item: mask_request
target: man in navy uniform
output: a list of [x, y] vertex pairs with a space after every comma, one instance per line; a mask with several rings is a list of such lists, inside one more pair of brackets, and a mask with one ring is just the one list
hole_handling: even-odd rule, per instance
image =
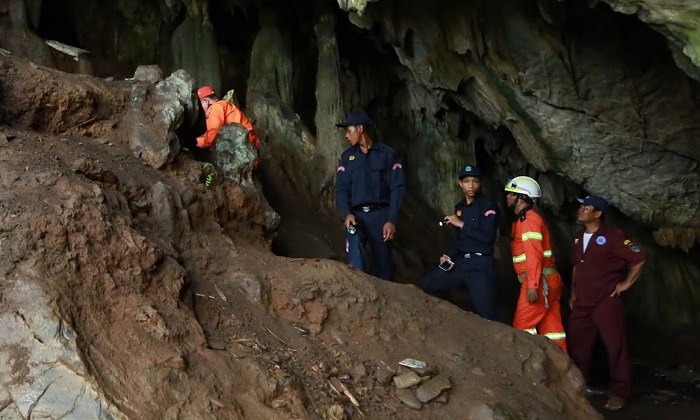
[[466, 165], [459, 174], [459, 183], [465, 198], [455, 205], [455, 213], [445, 217], [443, 222], [459, 228], [457, 239], [449, 252], [440, 257], [440, 266], [448, 259], [455, 263], [444, 270], [438, 267], [420, 279], [420, 286], [425, 292], [433, 295], [456, 287], [465, 287], [468, 291], [477, 314], [487, 319], [496, 320], [500, 319], [496, 306], [496, 285], [494, 271], [493, 248], [496, 236], [497, 222], [497, 208], [494, 201], [481, 195], [481, 169], [472, 165]]
[[348, 257], [348, 263], [359, 270], [366, 271], [364, 248], [368, 241], [373, 254], [373, 260], [377, 277], [387, 280], [393, 280], [395, 270], [392, 253], [393, 248], [392, 244], [395, 234], [395, 227], [405, 190], [403, 169], [394, 150], [390, 147], [380, 143], [374, 142], [368, 130], [373, 125], [370, 119], [365, 113], [349, 113], [343, 121], [335, 125], [344, 128], [350, 147], [340, 157], [336, 180], [336, 202], [342, 213], [346, 230]]
[[623, 303], [621, 295], [631, 287], [639, 277], [646, 259], [645, 253], [619, 230], [608, 226], [603, 222], [604, 216], [608, 209], [608, 202], [600, 196], [588, 196], [583, 199], [579, 199], [580, 205], [577, 216], [577, 222], [585, 227], [575, 236], [572, 257], [573, 272], [572, 277], [572, 291], [570, 299], [571, 314], [569, 320], [567, 337], [569, 354], [586, 379], [590, 379], [590, 371], [593, 349], [599, 334], [607, 350], [611, 379], [610, 396], [605, 406], [609, 410], [618, 410], [624, 407], [632, 392], [632, 375], [626, 340]]

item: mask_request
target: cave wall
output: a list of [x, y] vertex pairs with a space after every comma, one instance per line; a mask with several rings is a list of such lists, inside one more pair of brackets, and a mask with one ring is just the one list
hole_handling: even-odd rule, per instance
[[[412, 2], [410, 6], [398, 7], [395, 2], [383, 1], [368, 5], [361, 14], [349, 14], [352, 22], [393, 48], [400, 63], [411, 72], [403, 74], [411, 108], [387, 106], [390, 113], [401, 113], [407, 127], [413, 123], [414, 135], [388, 138], [389, 142], [404, 150], [416, 177], [413, 185], [427, 201], [447, 210], [449, 203], [438, 200], [454, 189], [454, 169], [484, 148], [489, 159], [495, 162], [491, 176], [503, 182], [518, 173], [533, 176], [541, 182], [546, 193], [540, 203], [552, 226], [570, 226], [559, 235], [570, 239], [574, 229], [571, 201], [588, 192], [606, 197], [621, 213], [610, 222], [623, 228], [651, 254], [644, 277], [632, 295], [630, 310], [639, 318], [656, 325], [691, 325], [698, 322], [698, 293], [697, 237], [700, 206], [697, 142], [700, 127], [699, 84], [676, 65], [665, 38], [636, 19], [616, 13], [603, 4], [593, 8], [582, 2], [440, 2]], [[475, 114], [481, 127], [468, 121]], [[498, 130], [506, 130], [511, 136], [498, 134]], [[564, 240], [559, 249], [571, 246]], [[510, 136], [517, 147], [507, 144]]]
[[613, 8], [616, 12], [633, 15], [663, 35], [667, 39], [676, 64], [690, 76], [700, 81], [700, 17], [700, 3], [693, 0], [671, 0], [649, 1], [619, 0], [602, 0]]
[[[394, 48], [399, 59], [420, 85], [429, 89], [432, 96], [449, 95], [463, 108], [474, 113], [487, 124], [506, 127], [512, 132], [527, 160], [540, 172], [561, 172], [591, 193], [606, 195], [610, 202], [634, 218], [658, 226], [696, 226], [700, 217], [698, 184], [700, 176], [696, 168], [698, 157], [695, 139], [700, 133], [700, 110], [698, 106], [698, 85], [674, 65], [662, 39], [635, 21], [628, 21], [605, 10], [591, 10], [584, 4], [560, 5], [558, 21], [548, 23], [534, 2], [501, 2], [497, 4], [475, 1], [429, 8], [428, 3], [414, 2], [407, 8], [394, 8], [390, 2], [383, 2], [365, 11], [360, 23], [367, 28], [384, 27], [384, 41], [399, 43]], [[438, 12], [431, 15], [424, 10], [448, 10], [463, 19], [453, 19]], [[664, 171], [649, 170], [652, 165], [663, 167]], [[671, 179], [677, 186], [673, 189], [666, 188]]]
[[36, 33], [30, 29], [30, 22], [36, 21], [36, 12], [32, 13], [35, 8], [29, 7], [25, 4], [24, 0], [0, 0], [0, 47], [10, 51], [15, 51], [18, 56], [26, 58], [38, 64], [52, 67], [56, 64], [51, 54], [50, 49]]

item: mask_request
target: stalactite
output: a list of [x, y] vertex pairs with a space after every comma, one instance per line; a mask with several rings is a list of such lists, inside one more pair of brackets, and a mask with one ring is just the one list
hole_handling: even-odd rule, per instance
[[[320, 16], [315, 25], [318, 49], [318, 61], [315, 92], [317, 105], [315, 120], [317, 132], [316, 154], [324, 163], [321, 169], [325, 173], [324, 182], [320, 189], [332, 192], [332, 188], [337, 160], [342, 152], [347, 147], [347, 143], [343, 141], [344, 133], [336, 127], [335, 123], [342, 120], [343, 114], [343, 106], [339, 79], [340, 71], [337, 42], [335, 32], [335, 19], [332, 14], [328, 13]], [[326, 197], [329, 203], [333, 203], [333, 197]]]
[[221, 89], [221, 72], [219, 58], [218, 47], [212, 24], [206, 15], [200, 15], [192, 16], [188, 15], [184, 22], [177, 27], [172, 36], [171, 44], [172, 48], [174, 67], [184, 69], [194, 77], [198, 85], [210, 85], [219, 93]]
[[248, 82], [248, 91], [253, 92], [274, 94], [289, 106], [293, 106], [293, 85], [294, 71], [292, 62], [291, 45], [286, 40], [278, 26], [274, 10], [265, 9], [260, 11], [260, 20], [261, 28], [256, 36], [251, 53], [251, 70]]

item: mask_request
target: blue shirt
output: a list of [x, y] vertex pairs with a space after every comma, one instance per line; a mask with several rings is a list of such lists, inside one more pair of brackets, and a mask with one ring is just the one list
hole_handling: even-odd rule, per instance
[[389, 222], [396, 224], [405, 189], [403, 168], [399, 162], [396, 152], [390, 147], [380, 143], [373, 143], [366, 154], [362, 152], [359, 145], [354, 146], [345, 151], [340, 157], [336, 180], [336, 200], [344, 218], [352, 212], [353, 207], [365, 205], [385, 205], [389, 207]]
[[464, 226], [459, 230], [458, 237], [451, 249], [448, 255], [454, 257], [468, 253], [476, 253], [493, 254], [493, 246], [496, 238], [497, 222], [497, 208], [494, 201], [480, 195], [475, 196], [471, 204], [467, 204], [464, 199], [455, 205], [455, 213], [460, 220], [464, 222]]

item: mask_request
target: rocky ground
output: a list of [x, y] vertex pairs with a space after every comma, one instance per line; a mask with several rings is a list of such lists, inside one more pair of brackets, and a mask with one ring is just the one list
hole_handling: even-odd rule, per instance
[[[0, 201], [0, 287], [2, 344], [0, 348], [0, 412], [4, 418], [55, 417], [150, 418], [377, 418], [393, 415], [399, 418], [586, 418], [598, 416], [584, 398], [580, 374], [558, 348], [542, 338], [534, 338], [501, 324], [488, 322], [420, 292], [413, 286], [380, 282], [334, 261], [276, 257], [269, 249], [258, 199], [235, 183], [217, 182], [207, 188], [203, 181], [204, 165], [183, 151], [156, 170], [152, 152], [146, 161], [133, 155], [134, 118], [128, 118], [128, 99], [138, 82], [116, 82], [60, 73], [1, 56]], [[410, 369], [397, 365], [407, 357], [427, 362], [429, 368], [407, 377], [414, 382], [400, 384]]]
[[[0, 418], [325, 418], [464, 418], [483, 419], [530, 418], [544, 419], [601, 417], [584, 397], [582, 377], [567, 357], [551, 342], [478, 317], [419, 291], [415, 286], [383, 282], [331, 260], [277, 257], [272, 252], [260, 198], [234, 182], [220, 180], [206, 187], [206, 167], [186, 151], [167, 149], [166, 156], [151, 151], [135, 156], [134, 133], [144, 121], [130, 117], [134, 91], [152, 91], [147, 82], [105, 80], [61, 73], [0, 55], [0, 344]], [[411, 369], [398, 364], [408, 357], [428, 363], [425, 369]], [[164, 107], [156, 101], [139, 112], [155, 114]]]

